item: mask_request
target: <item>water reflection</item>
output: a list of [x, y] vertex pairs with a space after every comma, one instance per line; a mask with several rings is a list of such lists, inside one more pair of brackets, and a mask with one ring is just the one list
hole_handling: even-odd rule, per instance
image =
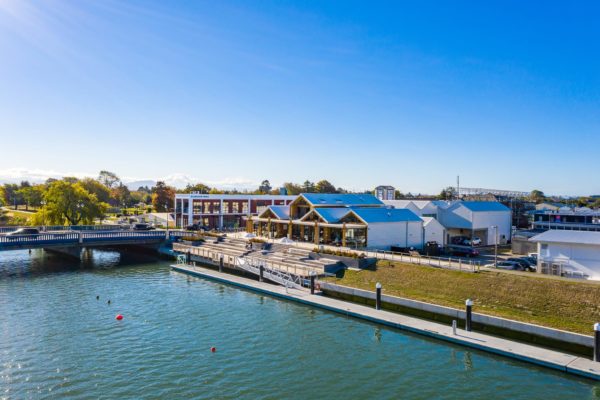
[[71, 255], [62, 254], [54, 251], [49, 251], [42, 249], [7, 251], [0, 252], [0, 279], [30, 277], [57, 273], [74, 272], [98, 269], [108, 269], [126, 265], [146, 264], [157, 261], [157, 257], [151, 254], [137, 252], [125, 251], [110, 248], [94, 249], [85, 248], [81, 251], [79, 259]]

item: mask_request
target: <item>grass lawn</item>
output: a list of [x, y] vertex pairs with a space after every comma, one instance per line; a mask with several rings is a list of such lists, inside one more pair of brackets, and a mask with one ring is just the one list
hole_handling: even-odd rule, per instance
[[6, 215], [11, 220], [15, 218], [19, 219], [19, 225], [22, 221], [24, 224], [28, 224], [30, 219], [35, 213], [34, 211], [30, 211], [28, 212], [21, 210], [15, 210], [11, 208], [5, 207], [4, 206], [4, 210], [7, 211]]
[[402, 297], [463, 309], [465, 300], [469, 298], [474, 299], [474, 312], [507, 318], [590, 335], [593, 334], [593, 324], [600, 321], [600, 284], [582, 281], [574, 281], [498, 272], [468, 273], [402, 263], [379, 261], [376, 268], [372, 270], [352, 271], [346, 270], [337, 277], [328, 279], [334, 283], [374, 291], [376, 282], [381, 282], [384, 294]]

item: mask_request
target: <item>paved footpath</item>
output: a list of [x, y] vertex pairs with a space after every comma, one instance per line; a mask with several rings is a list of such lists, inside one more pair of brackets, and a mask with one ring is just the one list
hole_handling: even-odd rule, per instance
[[458, 328], [455, 335], [451, 326], [394, 313], [319, 295], [311, 295], [308, 290], [290, 289], [269, 283], [261, 282], [197, 266], [183, 265], [171, 265], [172, 270], [216, 281], [281, 298], [317, 307], [346, 315], [443, 340], [524, 361], [572, 374], [600, 380], [600, 363], [589, 359], [534, 346], [475, 332], [468, 332]]

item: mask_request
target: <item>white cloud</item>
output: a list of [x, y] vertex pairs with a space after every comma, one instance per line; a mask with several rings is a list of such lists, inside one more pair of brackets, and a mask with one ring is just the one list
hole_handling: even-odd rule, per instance
[[[213, 180], [198, 178], [182, 173], [175, 173], [164, 176], [155, 178], [143, 178], [122, 176], [121, 178], [125, 184], [132, 182], [153, 181], [151, 182], [163, 181], [170, 185], [180, 188], [184, 187], [188, 184], [201, 183], [222, 189], [248, 189], [257, 187], [258, 183], [249, 179], [241, 177], [229, 177], [219, 180]], [[0, 183], [19, 183], [26, 180], [32, 183], [43, 183], [49, 178], [59, 179], [65, 176], [73, 176], [79, 178], [91, 177], [96, 178], [97, 174], [81, 172], [61, 172], [53, 170], [18, 168], [9, 168], [7, 169], [0, 169]]]

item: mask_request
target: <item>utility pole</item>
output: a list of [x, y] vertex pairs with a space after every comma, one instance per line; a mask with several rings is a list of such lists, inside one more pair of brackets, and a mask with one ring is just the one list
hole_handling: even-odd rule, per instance
[[495, 229], [495, 245], [494, 260], [494, 264], [495, 268], [497, 268], [498, 258], [498, 226], [493, 226], [491, 227]]

